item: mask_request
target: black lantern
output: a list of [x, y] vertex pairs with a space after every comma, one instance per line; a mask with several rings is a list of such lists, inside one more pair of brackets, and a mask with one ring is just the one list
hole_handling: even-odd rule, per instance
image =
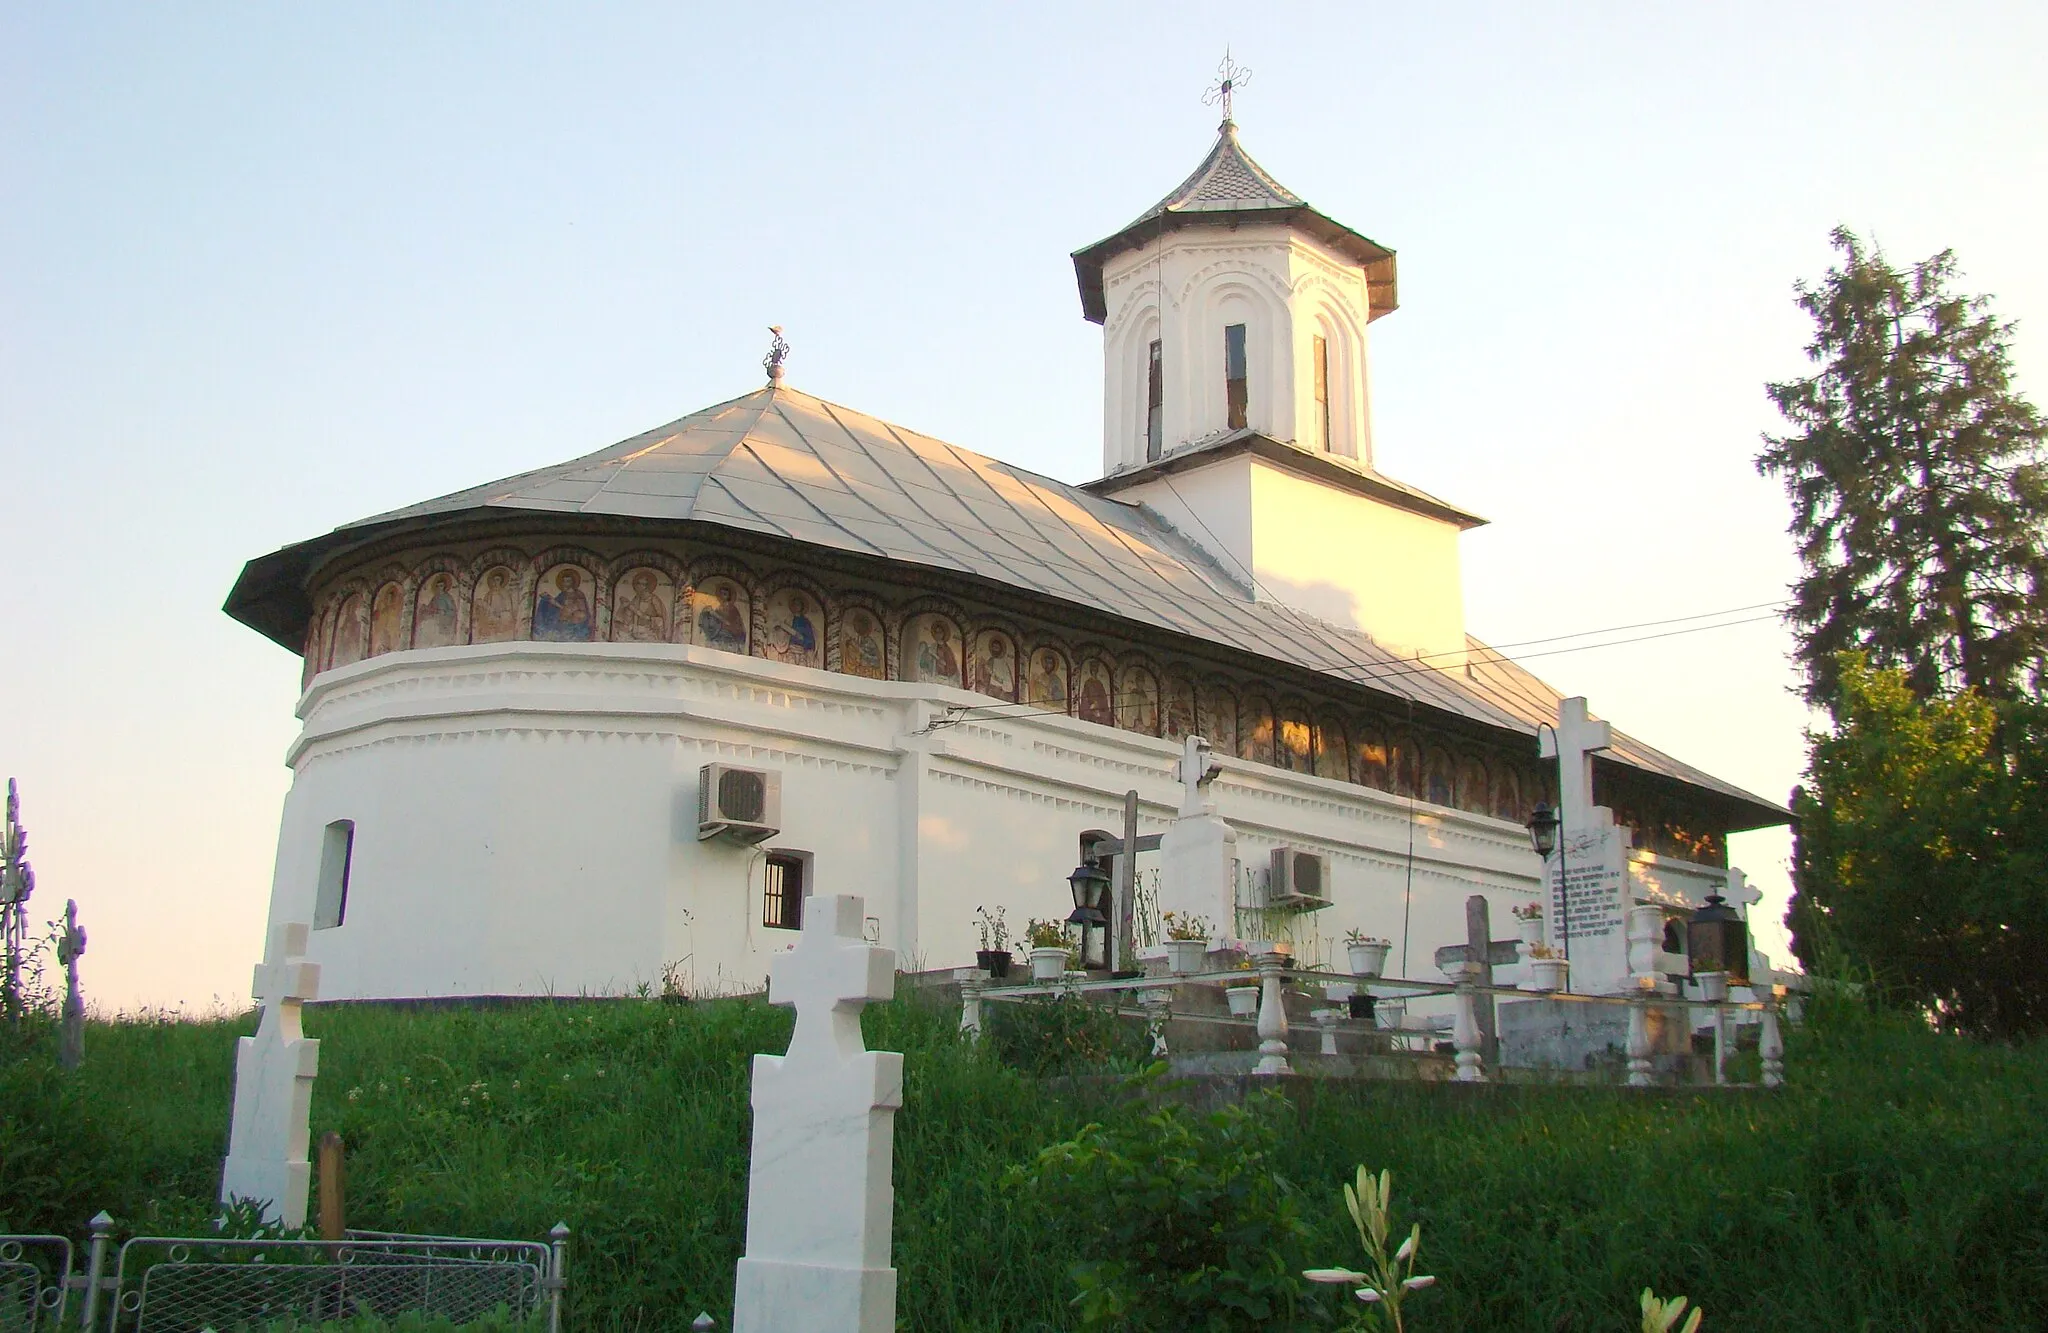
[[1719, 894], [1709, 894], [1704, 905], [1692, 913], [1686, 927], [1686, 943], [1692, 977], [1714, 972], [1725, 973], [1730, 984], [1748, 984], [1749, 943], [1746, 924]]
[[1094, 863], [1082, 863], [1070, 874], [1069, 879], [1075, 909], [1068, 919], [1070, 923], [1085, 926], [1103, 926], [1108, 924], [1107, 899], [1111, 884], [1110, 876]]
[[1539, 802], [1526, 823], [1532, 846], [1539, 856], [1547, 860], [1556, 848], [1561, 820], [1547, 803]]
[[1093, 862], [1083, 862], [1069, 877], [1075, 909], [1066, 920], [1079, 928], [1081, 951], [1081, 966], [1085, 969], [1101, 970], [1109, 967], [1109, 946], [1111, 877]]

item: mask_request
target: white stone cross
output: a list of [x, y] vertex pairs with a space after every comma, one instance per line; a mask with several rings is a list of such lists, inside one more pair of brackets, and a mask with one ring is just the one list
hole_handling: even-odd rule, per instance
[[893, 1216], [893, 1113], [902, 1103], [902, 1055], [865, 1050], [859, 1019], [865, 1004], [894, 995], [894, 952], [863, 940], [863, 899], [842, 894], [807, 900], [799, 943], [771, 962], [769, 1002], [796, 1008], [797, 1019], [787, 1056], [756, 1055], [751, 1096], [754, 1118], [745, 1255], [737, 1263], [734, 1333], [894, 1333], [896, 1274], [890, 1263]]
[[1612, 746], [1612, 729], [1609, 722], [1591, 719], [1585, 697], [1580, 696], [1561, 700], [1556, 729], [1539, 735], [1540, 757], [1558, 758], [1562, 749], [1560, 800], [1560, 818], [1567, 828], [1585, 828], [1593, 806], [1591, 753]]
[[1183, 788], [1180, 816], [1189, 817], [1214, 813], [1216, 808], [1210, 784], [1221, 770], [1212, 760], [1212, 747], [1206, 739], [1190, 734], [1184, 741], [1184, 753], [1177, 767], [1177, 777]]
[[282, 923], [274, 928], [265, 962], [256, 967], [251, 992], [265, 1003], [255, 1036], [239, 1039], [229, 1151], [224, 1163], [220, 1199], [227, 1204], [238, 1198], [258, 1201], [267, 1217], [290, 1229], [304, 1226], [309, 1190], [308, 1142], [311, 1092], [318, 1065], [318, 1041], [302, 1035], [301, 1003], [318, 997], [320, 966], [303, 958], [311, 933], [306, 923]]
[[1748, 919], [1749, 909], [1761, 901], [1763, 894], [1747, 881], [1745, 872], [1737, 868], [1729, 868], [1727, 884], [1723, 894], [1726, 900], [1741, 909], [1744, 920]]

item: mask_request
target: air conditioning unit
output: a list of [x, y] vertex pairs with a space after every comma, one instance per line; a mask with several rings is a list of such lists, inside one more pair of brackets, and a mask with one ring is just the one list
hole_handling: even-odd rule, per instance
[[780, 832], [780, 773], [715, 763], [702, 766], [698, 810], [698, 835], [699, 841], [721, 836], [740, 843], [757, 844]]
[[1330, 906], [1330, 859], [1326, 854], [1291, 846], [1283, 846], [1273, 849], [1267, 884], [1267, 903], [1269, 907], [1313, 911]]

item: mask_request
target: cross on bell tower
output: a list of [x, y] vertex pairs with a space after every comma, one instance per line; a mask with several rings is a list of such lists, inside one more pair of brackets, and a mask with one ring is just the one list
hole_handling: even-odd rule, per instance
[[1233, 124], [1233, 93], [1250, 81], [1252, 71], [1234, 61], [1227, 46], [1225, 55], [1217, 68], [1217, 78], [1204, 93], [1203, 105], [1220, 105], [1224, 125]]

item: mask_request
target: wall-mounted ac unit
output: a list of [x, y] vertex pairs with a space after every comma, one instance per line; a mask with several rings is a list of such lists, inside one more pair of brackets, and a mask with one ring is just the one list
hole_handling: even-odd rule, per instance
[[1267, 883], [1267, 903], [1269, 907], [1313, 911], [1330, 906], [1330, 859], [1326, 854], [1291, 846], [1281, 846], [1273, 850]]
[[774, 836], [780, 831], [780, 773], [715, 763], [702, 766], [698, 807], [698, 836], [701, 841], [722, 836], [736, 842], [755, 844]]

